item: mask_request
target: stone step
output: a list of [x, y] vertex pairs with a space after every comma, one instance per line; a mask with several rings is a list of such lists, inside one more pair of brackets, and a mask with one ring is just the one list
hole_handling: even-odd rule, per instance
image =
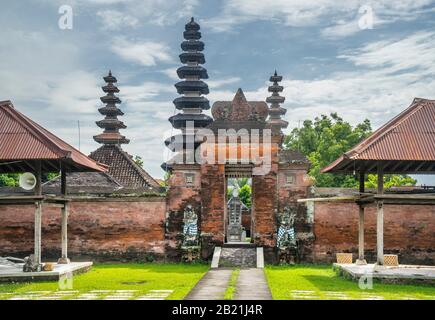
[[244, 242], [229, 242], [222, 245], [223, 248], [255, 248], [257, 247], [256, 244], [252, 243]]
[[236, 247], [222, 247], [219, 262], [219, 268], [226, 267], [253, 268], [257, 268], [257, 251], [255, 247], [242, 247], [244, 248]]

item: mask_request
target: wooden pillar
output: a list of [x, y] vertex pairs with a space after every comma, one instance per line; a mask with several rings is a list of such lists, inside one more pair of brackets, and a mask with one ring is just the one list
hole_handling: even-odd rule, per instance
[[[68, 256], [68, 231], [67, 233], [68, 226], [69, 206], [68, 202], [65, 201], [63, 206], [61, 210], [61, 257], [58, 261], [58, 264], [66, 264], [70, 263]], [[62, 162], [61, 165], [61, 193], [63, 198], [66, 198], [67, 194], [66, 175], [67, 174], [65, 166]]]
[[[384, 247], [383, 240], [383, 234], [384, 230], [383, 225], [384, 221], [383, 212], [383, 201], [378, 199], [377, 204], [377, 265], [383, 265], [384, 263], [383, 251]], [[378, 185], [377, 191], [378, 195], [382, 195], [384, 193], [383, 172], [383, 167], [381, 163], [378, 163], [377, 171], [378, 177], [377, 183]]]
[[[39, 265], [41, 264], [42, 248], [41, 244], [42, 210], [42, 201], [38, 201], [34, 204], [36, 205], [35, 211], [34, 224], [34, 260], [35, 264]], [[35, 174], [36, 178], [35, 195], [39, 196], [42, 195], [42, 172], [41, 161], [36, 161], [36, 167]]]
[[[364, 256], [364, 249], [365, 244], [364, 235], [364, 221], [365, 217], [364, 208], [362, 204], [360, 202], [359, 207], [359, 214], [358, 235], [358, 258], [355, 263], [359, 265], [363, 265], [367, 264], [367, 263]], [[364, 193], [365, 189], [364, 183], [365, 181], [365, 175], [364, 171], [360, 171], [359, 176], [359, 190], [360, 194]]]

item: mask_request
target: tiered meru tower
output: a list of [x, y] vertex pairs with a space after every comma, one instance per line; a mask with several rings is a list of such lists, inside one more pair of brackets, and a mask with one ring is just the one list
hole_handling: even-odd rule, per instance
[[267, 122], [271, 129], [273, 134], [282, 135], [282, 129], [287, 128], [288, 122], [280, 118], [285, 115], [287, 111], [286, 109], [281, 107], [280, 104], [284, 103], [285, 97], [280, 96], [280, 93], [283, 91], [284, 87], [278, 84], [282, 81], [282, 76], [278, 76], [276, 70], [274, 74], [270, 78], [270, 80], [273, 84], [267, 90], [273, 94], [265, 100], [268, 103], [270, 103], [269, 114], [269, 118]]
[[102, 120], [95, 122], [100, 128], [104, 129], [104, 132], [94, 137], [94, 140], [99, 143], [106, 145], [113, 145], [128, 144], [129, 140], [119, 133], [119, 129], [125, 129], [126, 127], [123, 122], [118, 119], [118, 116], [121, 116], [125, 114], [116, 106], [122, 102], [114, 93], [119, 93], [119, 89], [116, 87], [117, 79], [113, 76], [110, 70], [108, 76], [104, 77], [106, 85], [101, 88], [107, 94], [99, 99], [106, 105], [98, 110], [100, 113], [106, 117]]
[[184, 41], [180, 44], [183, 51], [180, 55], [180, 61], [185, 65], [177, 69], [177, 74], [182, 81], [175, 84], [178, 93], [182, 95], [173, 101], [177, 110], [182, 111], [168, 119], [174, 128], [181, 130], [181, 134], [172, 137], [164, 142], [172, 151], [179, 151], [182, 152], [177, 157], [192, 151], [201, 143], [194, 140], [197, 129], [206, 127], [214, 120], [201, 112], [210, 108], [209, 101], [202, 95], [207, 95], [209, 91], [208, 85], [200, 79], [208, 79], [207, 70], [200, 65], [205, 64], [205, 58], [202, 52], [204, 49], [204, 44], [201, 40], [200, 25], [192, 18], [190, 22], [186, 24], [184, 34]]
[[120, 92], [116, 85], [117, 79], [113, 76], [111, 70], [104, 80], [107, 84], [101, 88], [107, 94], [99, 99], [106, 105], [98, 110], [105, 118], [95, 123], [104, 130], [101, 134], [94, 136], [94, 140], [103, 145], [89, 155], [91, 158], [99, 162], [109, 165], [108, 174], [122, 187], [129, 190], [142, 191], [159, 190], [160, 186], [145, 170], [134, 162], [131, 155], [124, 151], [121, 146], [130, 142], [126, 137], [120, 134], [119, 130], [127, 127], [117, 117], [125, 114], [116, 106], [122, 102], [115, 94]]

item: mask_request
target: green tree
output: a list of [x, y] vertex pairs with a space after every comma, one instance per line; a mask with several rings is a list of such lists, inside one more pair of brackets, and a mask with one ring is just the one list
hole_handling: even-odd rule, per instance
[[143, 167], [144, 163], [143, 159], [142, 158], [142, 157], [136, 155], [133, 160], [135, 163], [141, 167]]
[[241, 188], [239, 190], [239, 197], [242, 203], [246, 205], [249, 208], [251, 208], [251, 198], [252, 190], [250, 185], [246, 184]]
[[[293, 129], [291, 133], [286, 137], [284, 144], [285, 148], [298, 150], [308, 158], [312, 164], [309, 175], [315, 179], [315, 185], [319, 187], [345, 187], [350, 188], [357, 187], [358, 183], [353, 175], [337, 174], [321, 174], [320, 170], [343, 154], [369, 135], [372, 131], [370, 122], [367, 118], [361, 123], [354, 127], [340, 117], [335, 113], [331, 113], [330, 116], [324, 115], [320, 117], [316, 117], [314, 121], [309, 120], [305, 120], [302, 127]], [[409, 185], [414, 185], [417, 181], [406, 175], [388, 175], [385, 177], [386, 183], [386, 187]], [[376, 182], [376, 175], [369, 175], [366, 183], [366, 187], [373, 187], [373, 182]]]
[[0, 187], [14, 187], [18, 186], [19, 174], [12, 173], [14, 174], [0, 174]]

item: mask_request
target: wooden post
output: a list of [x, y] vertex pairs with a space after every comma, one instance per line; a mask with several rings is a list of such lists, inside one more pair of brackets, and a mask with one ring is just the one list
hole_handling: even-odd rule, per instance
[[[362, 204], [360, 202], [359, 207], [359, 217], [358, 232], [359, 230], [358, 237], [358, 259], [356, 260], [356, 264], [359, 265], [363, 265], [367, 264], [367, 263], [364, 256], [364, 245], [365, 247], [364, 238], [364, 208]], [[365, 175], [364, 171], [360, 171], [359, 176], [359, 190], [360, 194], [364, 193], [365, 189], [364, 183], [365, 181]]]
[[[61, 210], [61, 257], [58, 261], [58, 264], [69, 264], [70, 262], [68, 255], [68, 238], [67, 234], [69, 210], [69, 204], [65, 201], [63, 206]], [[61, 164], [61, 193], [63, 198], [66, 198], [67, 194], [66, 174], [67, 174], [65, 166], [63, 162]]]
[[[384, 247], [383, 240], [383, 224], [384, 220], [383, 213], [383, 201], [381, 200], [377, 202], [377, 265], [383, 265], [384, 263], [383, 251]], [[377, 172], [378, 176], [377, 185], [378, 183], [377, 191], [378, 195], [382, 195], [384, 193], [383, 172], [383, 167], [381, 163], [378, 163]]]

